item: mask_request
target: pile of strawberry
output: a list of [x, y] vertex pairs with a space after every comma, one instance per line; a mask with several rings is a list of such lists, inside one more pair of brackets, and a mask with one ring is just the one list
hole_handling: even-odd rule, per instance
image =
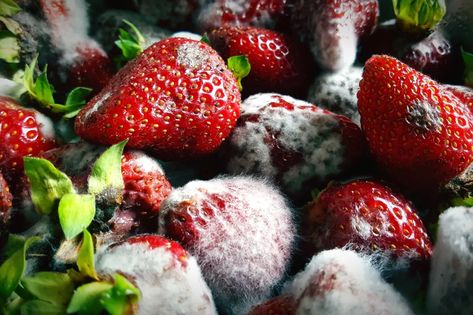
[[23, 314], [124, 314], [337, 315], [473, 314], [473, 53], [473, 44], [467, 30], [473, 27], [473, 5], [465, 0], [382, 0], [142, 0], [118, 2], [94, 0], [0, 0], [0, 314]]

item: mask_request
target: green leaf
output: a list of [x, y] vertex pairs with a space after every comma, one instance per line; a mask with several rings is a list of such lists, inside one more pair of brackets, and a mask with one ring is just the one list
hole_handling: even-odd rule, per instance
[[31, 184], [31, 196], [33, 203], [40, 214], [50, 214], [55, 208], [57, 202], [66, 194], [75, 193], [75, 190], [71, 181], [68, 176], [57, 169], [54, 166], [50, 161], [44, 159], [31, 157], [24, 157], [24, 166], [25, 172]]
[[469, 207], [473, 207], [473, 197], [469, 197], [467, 198], [455, 198], [451, 200], [452, 207], [453, 206], [460, 206]]
[[6, 300], [12, 293], [16, 289], [25, 270], [26, 266], [26, 252], [30, 245], [40, 239], [39, 237], [29, 237], [24, 243], [22, 247], [17, 250], [5, 261], [0, 265], [0, 298]]
[[81, 87], [77, 87], [72, 90], [72, 91], [68, 93], [67, 98], [65, 104], [67, 106], [76, 106], [77, 104], [81, 105], [85, 105], [86, 104], [88, 95], [92, 92], [92, 88]]
[[20, 24], [18, 22], [11, 18], [0, 16], [0, 22], [1, 22], [5, 25], [6, 29], [12, 33], [14, 35], [19, 35], [22, 33], [22, 29]]
[[138, 289], [123, 276], [119, 274], [115, 274], [114, 278], [115, 282], [114, 286], [109, 290], [102, 295], [101, 303], [106, 311], [111, 315], [122, 315], [127, 314], [127, 310], [134, 304], [138, 302], [141, 296], [139, 289]]
[[38, 55], [36, 55], [33, 59], [29, 65], [25, 65], [25, 68], [23, 76], [23, 83], [27, 91], [30, 95], [34, 95], [35, 92], [34, 75], [38, 57]]
[[210, 45], [210, 41], [209, 37], [205, 34], [204, 34], [201, 39], [200, 41], [208, 45]]
[[62, 229], [67, 240], [70, 240], [78, 235], [91, 224], [95, 215], [95, 197], [89, 194], [85, 195], [72, 193], [64, 194], [60, 200], [58, 210], [59, 221]]
[[10, 16], [14, 15], [20, 11], [21, 11], [21, 7], [19, 7], [15, 0], [0, 0], [0, 16]]
[[94, 259], [94, 246], [92, 237], [90, 233], [84, 228], [82, 242], [78, 256], [77, 265], [79, 270], [82, 274], [94, 279], [99, 279], [95, 270]]
[[38, 300], [32, 300], [28, 301], [21, 306], [21, 315], [61, 315], [65, 314], [65, 307], [60, 305], [53, 304], [46, 301]]
[[75, 291], [73, 296], [68, 306], [67, 311], [68, 314], [74, 313], [78, 313], [80, 315], [98, 315], [102, 313], [103, 307], [101, 303], [101, 299], [104, 293], [111, 289], [113, 286], [112, 284], [105, 282], [93, 282], [81, 286]]
[[399, 23], [408, 30], [412, 31], [418, 30], [423, 31], [430, 30], [442, 20], [446, 12], [445, 0], [392, 0], [395, 14]]
[[0, 253], [0, 262], [7, 258], [11, 256], [17, 251], [23, 247], [26, 240], [25, 237], [13, 234], [9, 234], [8, 239], [4, 247]]
[[107, 189], [124, 190], [124, 185], [121, 169], [121, 161], [124, 148], [128, 140], [125, 140], [108, 148], [97, 160], [94, 165], [88, 181], [88, 189], [90, 194], [98, 195]]
[[467, 85], [473, 87], [473, 54], [468, 52], [467, 52], [462, 48], [461, 50], [463, 59], [465, 66], [465, 85]]
[[38, 299], [56, 305], [65, 307], [69, 302], [74, 291], [74, 284], [71, 280], [68, 274], [55, 272], [39, 272], [30, 277], [26, 277], [22, 279], [22, 284], [26, 290]]
[[54, 90], [52, 86], [49, 82], [47, 76], [47, 66], [45, 66], [44, 70], [40, 74], [36, 80], [34, 84], [34, 94], [36, 99], [41, 103], [46, 105], [55, 103], [54, 100], [53, 96]]
[[20, 46], [16, 37], [9, 31], [0, 31], [0, 59], [8, 63], [19, 63], [20, 59]]
[[233, 56], [229, 58], [228, 57], [227, 63], [228, 67], [237, 79], [240, 92], [243, 88], [242, 87], [241, 80], [247, 76], [248, 76], [251, 70], [251, 65], [249, 61], [248, 57], [244, 56], [245, 55], [241, 55], [239, 56]]
[[131, 29], [131, 33], [126, 30], [122, 28], [119, 29], [119, 39], [115, 42], [116, 46], [120, 48], [123, 58], [127, 61], [134, 59], [137, 56], [144, 50], [144, 45], [146, 41], [142, 34], [137, 28], [137, 27], [127, 20], [122, 21]]

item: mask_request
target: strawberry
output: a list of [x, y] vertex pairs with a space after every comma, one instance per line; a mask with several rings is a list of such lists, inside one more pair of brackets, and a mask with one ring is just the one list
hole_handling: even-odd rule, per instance
[[216, 303], [222, 313], [229, 314], [245, 314], [251, 306], [268, 298], [274, 288], [285, 276], [293, 248], [295, 228], [290, 210], [280, 193], [263, 181], [247, 177], [230, 177], [226, 178], [218, 178], [207, 181], [193, 181], [180, 188], [175, 189], [163, 203], [159, 215], [159, 232], [179, 242], [195, 256], [214, 295]]
[[369, 258], [360, 255], [352, 251], [337, 249], [322, 252], [313, 257], [304, 270], [295, 276], [294, 280], [285, 288], [286, 294], [291, 294], [297, 302], [295, 314], [300, 315], [326, 314], [339, 315], [348, 315], [352, 314], [363, 315], [377, 314], [390, 315], [414, 315], [408, 303], [391, 285], [384, 281], [379, 272], [370, 262]]
[[317, 77], [309, 90], [308, 101], [321, 107], [329, 110], [337, 114], [343, 115], [349, 118], [358, 125], [360, 124], [360, 119], [357, 102], [357, 93], [359, 89], [359, 84], [362, 74], [362, 68], [358, 67], [351, 67], [339, 72], [326, 72]]
[[33, 109], [23, 107], [13, 99], [4, 96], [0, 96], [0, 170], [9, 180], [21, 174], [23, 170], [23, 156], [36, 156], [45, 151], [55, 147], [55, 134], [52, 121], [47, 117]]
[[[109, 223], [113, 231], [126, 233], [135, 230], [151, 230], [156, 225], [153, 219], [157, 216], [161, 203], [170, 193], [172, 189], [171, 185], [167, 179], [159, 163], [154, 160], [141, 151], [124, 151], [122, 158], [121, 169], [124, 183], [123, 200], [119, 209], [115, 211], [114, 216]], [[104, 148], [83, 143], [65, 145], [44, 153], [40, 156], [47, 159], [71, 177], [76, 187], [81, 191], [85, 191], [87, 186], [87, 181], [91, 171], [91, 167], [102, 152]]]
[[8, 228], [7, 228], [10, 217], [12, 205], [12, 200], [13, 198], [10, 192], [9, 187], [3, 176], [0, 171], [0, 250], [5, 242], [8, 234]]
[[346, 246], [361, 251], [370, 253], [377, 252], [390, 255], [395, 259], [420, 260], [428, 260], [431, 254], [432, 246], [423, 224], [412, 205], [402, 196], [394, 192], [388, 187], [378, 182], [371, 180], [355, 180], [344, 184], [332, 185], [327, 188], [313, 201], [307, 205], [306, 232], [310, 242], [316, 250], [320, 250]]
[[195, 259], [186, 252], [180, 244], [157, 235], [144, 234], [130, 238], [123, 242], [113, 244], [98, 251], [95, 258], [97, 272], [103, 276], [119, 273], [133, 279], [141, 293], [137, 314], [155, 314], [157, 309], [162, 314], [176, 315], [181, 314], [212, 315], [217, 315], [212, 298], [212, 294], [204, 280]]
[[251, 72], [243, 81], [244, 91], [246, 95], [250, 95], [261, 92], [277, 92], [301, 97], [306, 95], [307, 91], [308, 85], [313, 75], [312, 59], [307, 48], [299, 44], [288, 36], [277, 32], [260, 28], [250, 27], [223, 27], [212, 31], [208, 35], [211, 46], [218, 51], [223, 58], [227, 59], [232, 56], [244, 55], [248, 58], [251, 65]]
[[217, 28], [225, 26], [253, 26], [273, 29], [276, 27], [282, 28], [288, 24], [289, 10], [292, 0], [251, 0], [247, 1], [243, 0], [217, 0], [203, 6], [198, 16], [197, 23], [200, 29], [208, 31]]
[[278, 296], [252, 308], [248, 315], [269, 315], [267, 314], [276, 315], [295, 315], [296, 302], [293, 297], [289, 296]]
[[365, 144], [360, 128], [346, 117], [334, 114], [309, 103], [278, 94], [267, 93], [255, 95], [245, 100], [242, 105], [242, 114], [238, 124], [231, 136], [225, 149], [227, 158], [226, 168], [231, 174], [248, 173], [255, 173], [260, 174], [280, 185], [282, 189], [295, 199], [304, 199], [314, 185], [320, 186], [337, 177], [352, 167], [359, 164], [365, 153]]
[[392, 57], [386, 56], [374, 56], [368, 60], [365, 66], [358, 96], [358, 102], [362, 127], [373, 155], [382, 171], [395, 181], [412, 192], [426, 192], [438, 189], [465, 171], [473, 160], [472, 152], [473, 144], [473, 115], [461, 100], [443, 86]]
[[165, 159], [189, 158], [210, 153], [217, 149], [233, 128], [239, 116], [240, 95], [235, 77], [225, 66], [223, 61], [211, 47], [203, 43], [182, 38], [170, 38], [154, 44], [120, 71], [105, 89], [89, 102], [77, 117], [75, 127], [77, 134], [89, 141], [102, 144], [110, 144], [125, 139], [129, 139], [128, 146], [132, 148], [147, 149], [152, 151], [159, 157]]
[[378, 0], [343, 0], [339, 1], [331, 0], [318, 0], [312, 1], [296, 0], [292, 14], [292, 26], [295, 33], [300, 35], [302, 39], [308, 43], [315, 59], [320, 66], [328, 70], [339, 70], [352, 65], [355, 60], [358, 42], [371, 33], [376, 25], [378, 16]]
[[464, 86], [452, 85], [445, 85], [446, 89], [453, 93], [459, 100], [469, 108], [472, 113], [473, 111], [473, 88], [468, 87]]
[[453, 207], [448, 209], [440, 215], [435, 250], [432, 256], [432, 260], [429, 285], [427, 292], [427, 308], [430, 314], [468, 314], [473, 312], [473, 300], [471, 294], [471, 284], [473, 280], [473, 251], [471, 246], [473, 234], [473, 208], [469, 207]]
[[88, 35], [89, 22], [87, 14], [87, 5], [84, 0], [71, 1], [63, 0], [40, 0], [39, 3], [42, 11], [51, 30], [51, 37], [53, 45], [57, 49], [61, 56], [58, 65], [59, 76], [66, 77], [66, 85], [70, 88], [78, 85], [93, 88], [96, 93], [101, 90], [113, 75], [113, 66], [111, 61], [103, 50], [95, 40], [91, 39]]

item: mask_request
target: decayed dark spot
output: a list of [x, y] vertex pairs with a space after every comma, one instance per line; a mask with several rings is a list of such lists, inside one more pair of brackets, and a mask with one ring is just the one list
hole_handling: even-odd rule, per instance
[[414, 101], [407, 109], [407, 115], [406, 119], [408, 123], [412, 125], [418, 130], [424, 133], [433, 131], [440, 132], [442, 123], [441, 121], [439, 112], [436, 107], [432, 106], [428, 102], [420, 101]]

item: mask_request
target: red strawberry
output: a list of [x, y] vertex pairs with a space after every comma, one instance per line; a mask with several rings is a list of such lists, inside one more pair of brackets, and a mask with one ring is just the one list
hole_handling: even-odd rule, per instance
[[307, 205], [306, 232], [310, 242], [316, 250], [321, 250], [347, 246], [354, 249], [371, 253], [380, 251], [391, 255], [395, 258], [402, 258], [410, 260], [428, 260], [431, 254], [432, 246], [422, 222], [409, 202], [400, 195], [394, 192], [388, 187], [378, 182], [370, 180], [355, 180], [347, 183], [331, 185], [321, 193], [314, 201]]
[[300, 35], [309, 45], [316, 60], [320, 66], [329, 70], [338, 70], [352, 65], [355, 60], [359, 39], [362, 39], [372, 32], [377, 23], [378, 13], [378, 0], [316, 0], [312, 1], [296, 0], [292, 14], [293, 21], [292, 26], [295, 33]]
[[78, 86], [86, 86], [94, 89], [95, 93], [99, 92], [110, 79], [113, 74], [113, 64], [106, 54], [96, 41], [92, 39], [88, 36], [89, 21], [87, 14], [87, 5], [84, 0], [69, 1], [65, 0], [40, 0], [39, 3], [42, 11], [51, 29], [51, 35], [52, 43], [62, 56], [58, 62], [61, 74], [66, 77], [66, 85], [71, 88]]
[[8, 97], [0, 96], [0, 171], [9, 179], [21, 174], [23, 167], [23, 156], [36, 156], [45, 151], [55, 147], [55, 135], [52, 121], [47, 117], [33, 109], [24, 108], [14, 100]]
[[13, 198], [11, 194], [7, 183], [3, 177], [2, 173], [0, 171], [0, 250], [5, 242], [8, 234], [8, 224], [10, 217], [12, 205], [12, 200]]
[[198, 18], [198, 25], [201, 30], [209, 30], [224, 26], [252, 26], [268, 28], [273, 28], [277, 26], [283, 26], [287, 24], [288, 16], [291, 0], [219, 0], [213, 1], [202, 8]]
[[252, 308], [248, 315], [294, 315], [296, 310], [296, 303], [295, 299], [291, 296], [279, 296], [263, 303]]
[[293, 248], [295, 233], [291, 212], [284, 199], [275, 189], [264, 182], [250, 177], [229, 177], [213, 179], [209, 181], [193, 181], [180, 188], [175, 189], [162, 204], [159, 216], [159, 233], [178, 241], [195, 256], [210, 287], [214, 293], [215, 300], [223, 314], [245, 314], [250, 307], [268, 298], [272, 290], [285, 276]]
[[148, 149], [154, 152], [161, 158], [171, 159], [184, 158], [189, 159], [215, 151], [233, 128], [239, 116], [240, 95], [235, 77], [225, 66], [224, 62], [211, 47], [201, 42], [182, 38], [170, 38], [156, 43], [147, 49], [138, 57], [129, 63], [110, 81], [109, 85], [90, 101], [77, 117], [75, 127], [77, 134], [89, 141], [102, 144], [112, 144], [129, 138], [128, 146], [132, 148]]
[[217, 315], [211, 292], [205, 282], [195, 259], [187, 253], [179, 243], [167, 239], [161, 236], [145, 234], [129, 238], [125, 242], [116, 243], [98, 251], [96, 255], [96, 268], [100, 275], [105, 276], [119, 273], [131, 278], [141, 293], [141, 298], [138, 304], [138, 314], [157, 314], [164, 314], [175, 315], [182, 314]]
[[446, 85], [445, 87], [457, 97], [458, 97], [460, 101], [468, 107], [473, 114], [473, 88], [468, 87], [464, 86], [452, 85]]
[[394, 180], [411, 191], [430, 191], [444, 185], [467, 169], [473, 160], [472, 150], [473, 146], [473, 115], [462, 101], [443, 86], [392, 57], [386, 56], [373, 56], [365, 65], [363, 76], [358, 94], [358, 102], [362, 127], [368, 141], [371, 152], [382, 170]]
[[279, 184], [284, 191], [296, 199], [303, 199], [314, 186], [320, 186], [337, 177], [352, 167], [359, 164], [365, 154], [366, 147], [360, 128], [346, 117], [334, 114], [309, 103], [278, 94], [265, 93], [252, 96], [245, 100], [242, 105], [242, 114], [238, 124], [228, 142], [227, 152], [228, 158], [226, 169], [233, 174], [247, 173], [252, 174], [259, 174]]
[[313, 64], [311, 56], [307, 48], [299, 44], [288, 36], [274, 31], [259, 28], [249, 27], [224, 27], [212, 31], [208, 35], [212, 47], [216, 49], [223, 58], [227, 59], [232, 56], [243, 55], [247, 56], [251, 65], [251, 71], [247, 78], [243, 78], [243, 90], [247, 96], [260, 92], [277, 92], [301, 97], [305, 96], [313, 74]]
[[[161, 203], [170, 193], [172, 189], [171, 185], [167, 179], [160, 164], [142, 152], [138, 151], [124, 151], [122, 159], [122, 173], [125, 186], [123, 193], [123, 201], [119, 209], [115, 211], [114, 216], [109, 223], [115, 232], [129, 232], [136, 229], [143, 231], [150, 230], [157, 227], [155, 218], [158, 214]], [[46, 158], [71, 177], [75, 185], [80, 191], [86, 189], [87, 185], [87, 181], [90, 174], [91, 168], [95, 161], [103, 151], [104, 147], [93, 146], [86, 143], [79, 143], [63, 146], [43, 153], [41, 157]]]

